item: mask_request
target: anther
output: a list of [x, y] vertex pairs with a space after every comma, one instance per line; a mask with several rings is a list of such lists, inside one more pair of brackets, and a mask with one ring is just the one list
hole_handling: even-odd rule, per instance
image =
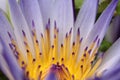
[[100, 43], [100, 39], [98, 39], [97, 45], [99, 46]]
[[26, 74], [27, 78], [29, 75], [29, 71], [27, 71]]
[[78, 35], [80, 35], [80, 29], [78, 27], [77, 34]]
[[74, 78], [75, 80], [74, 75], [72, 75], [72, 79], [74, 80]]
[[82, 68], [83, 68], [83, 65], [79, 66]]
[[29, 53], [29, 50], [27, 48], [26, 52]]
[[86, 52], [88, 48], [88, 45], [85, 49]]
[[64, 61], [64, 58], [61, 58], [61, 61]]
[[34, 58], [33, 61], [34, 62], [37, 60]]
[[8, 32], [7, 32], [10, 39], [12, 40], [12, 37], [10, 33]]
[[94, 41], [95, 42], [96, 42], [99, 36], [97, 35]]
[[54, 48], [54, 45], [52, 45], [52, 48]]
[[85, 59], [81, 59], [82, 63], [84, 60]]
[[72, 32], [72, 27], [69, 32], [70, 35]]
[[92, 64], [93, 64], [93, 61], [89, 62]]
[[50, 24], [50, 17], [48, 20], [48, 24]]
[[80, 40], [80, 44], [83, 40], [83, 36]]
[[73, 46], [75, 46], [75, 42], [73, 42]]
[[43, 39], [43, 34], [41, 32], [41, 36]]
[[61, 44], [61, 47], [63, 47], [63, 44]]
[[91, 49], [87, 52], [90, 54], [92, 50]]
[[38, 65], [38, 70], [41, 66], [42, 65]]
[[40, 55], [42, 55], [41, 51], [39, 54]]
[[22, 32], [23, 36], [27, 36], [26, 35], [24, 31], [23, 29]]
[[12, 44], [9, 44], [9, 46], [13, 51], [13, 47]]
[[54, 56], [52, 59], [53, 60], [55, 60]]
[[26, 64], [24, 63], [26, 62], [22, 61], [22, 65]]
[[59, 66], [59, 62], [57, 62], [58, 67]]
[[56, 21], [54, 21], [54, 27], [56, 30], [57, 26]]
[[86, 54], [82, 55], [85, 57], [86, 57]]
[[68, 37], [68, 33], [66, 33], [66, 39]]
[[72, 52], [72, 55], [75, 55], [75, 52]]
[[35, 24], [33, 20], [32, 21], [32, 27], [35, 27]]
[[38, 40], [36, 40], [36, 43], [38, 43]]

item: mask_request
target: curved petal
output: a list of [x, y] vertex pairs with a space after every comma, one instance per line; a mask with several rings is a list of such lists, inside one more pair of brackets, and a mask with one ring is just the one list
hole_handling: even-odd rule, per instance
[[43, 33], [43, 28], [44, 30], [43, 25], [43, 24], [41, 12], [38, 2], [38, 0], [33, 0], [35, 1], [31, 0], [20, 0], [20, 6], [23, 12], [27, 22], [30, 27], [33, 28], [32, 20], [33, 22], [34, 20], [34, 24], [36, 28], [37, 26], [36, 31], [38, 28], [39, 34], [42, 33]]
[[13, 80], [14, 79], [11, 73], [5, 60], [1, 54], [2, 54], [3, 50], [3, 48], [1, 42], [0, 43], [0, 68], [9, 79]]
[[[62, 43], [63, 41], [64, 36], [65, 38], [66, 33], [67, 33], [69, 32], [72, 27], [73, 29], [73, 24], [74, 20], [73, 15], [73, 11], [72, 0], [39, 0], [39, 2], [43, 18], [43, 22], [44, 21], [46, 20], [47, 22], [49, 18], [50, 19], [51, 27], [50, 25], [51, 31], [51, 35], [53, 39], [54, 34], [53, 32], [53, 28], [56, 26], [58, 28], [60, 35], [59, 33], [59, 37], [60, 41], [58, 42]], [[44, 23], [46, 24], [45, 21]]]
[[[103, 12], [95, 24], [93, 28], [90, 32], [86, 39], [87, 40], [84, 40], [83, 44], [83, 48], [81, 48], [81, 51], [84, 50], [85, 47], [90, 45], [94, 40], [96, 40], [98, 47], [100, 47], [98, 46], [102, 43], [101, 42], [103, 39], [107, 29], [108, 29], [108, 24], [109, 26], [112, 17], [115, 9], [118, 2], [118, 0], [112, 0], [112, 1], [109, 5]], [[93, 48], [92, 50], [94, 50]]]
[[87, 39], [88, 43], [91, 43], [88, 41], [95, 39], [95, 38], [97, 35], [100, 40], [100, 44], [101, 42], [102, 41], [105, 34], [108, 28], [113, 15], [115, 9], [118, 2], [118, 0], [112, 0], [112, 1], [109, 5], [104, 11], [99, 18], [95, 24], [94, 27], [90, 33]]
[[53, 8], [53, 12], [52, 16], [53, 24], [52, 26], [54, 27], [55, 26], [54, 22], [56, 21], [56, 25], [59, 30], [59, 40], [62, 42], [65, 37], [68, 32], [69, 34], [70, 29], [73, 28], [73, 22], [74, 20], [73, 15], [73, 11], [72, 0], [59, 0], [54, 2], [56, 3], [54, 4], [55, 6]]
[[20, 6], [24, 15], [24, 17], [25, 17], [28, 24], [32, 31], [33, 30], [35, 29], [36, 30], [37, 38], [37, 39], [40, 44], [40, 34], [43, 34], [44, 36], [44, 28], [42, 18], [41, 12], [39, 7], [38, 0], [20, 0]]
[[[15, 57], [14, 57], [12, 52], [9, 46], [9, 43], [11, 43], [10, 37], [12, 37], [14, 40], [14, 37], [13, 30], [5, 16], [3, 12], [4, 11], [0, 11], [0, 42], [3, 48], [2, 53], [0, 53], [0, 65], [3, 71], [8, 77], [9, 78], [13, 80], [13, 78], [19, 78], [19, 80], [21, 80], [20, 76], [21, 78], [21, 70], [18, 69], [20, 69], [16, 61]], [[19, 75], [16, 74], [14, 70], [15, 69], [18, 73], [19, 71]]]
[[98, 0], [84, 0], [84, 2], [81, 8], [79, 13], [78, 14], [77, 19], [75, 23], [75, 31], [76, 33], [79, 27], [80, 29], [81, 38], [82, 36], [84, 40], [85, 37], [86, 39], [86, 37], [92, 29], [95, 21], [97, 9], [98, 4]]
[[[6, 45], [8, 45], [9, 46], [9, 43], [11, 43], [10, 37], [9, 34], [11, 35], [12, 38], [15, 39], [15, 37], [14, 37], [13, 29], [12, 28], [5, 16], [3, 11], [2, 10], [0, 10], [0, 37], [6, 42]], [[8, 34], [8, 33], [10, 33]]]
[[120, 29], [120, 16], [118, 15], [119, 16], [115, 16], [114, 19], [113, 19], [109, 29], [108, 29], [107, 33], [105, 37], [106, 41], [107, 39], [108, 41], [113, 43], [114, 42], [120, 37], [120, 31], [119, 33]]
[[50, 19], [53, 12], [52, 13], [52, 9], [54, 5], [54, 0], [38, 0], [41, 12], [42, 13], [43, 21], [44, 26], [46, 26], [47, 22], [48, 24], [48, 19]]
[[112, 46], [107, 52], [104, 53], [106, 54], [104, 54], [102, 63], [99, 68], [98, 68], [96, 72], [99, 73], [104, 72], [102, 71], [108, 70], [112, 68], [119, 62], [120, 62], [120, 53], [119, 55], [120, 49], [119, 50], [120, 46], [120, 37]]
[[[33, 54], [34, 52], [33, 44], [30, 31], [25, 19], [20, 8], [17, 3], [16, 0], [9, 0], [10, 15], [10, 17], [12, 24], [14, 28], [14, 33], [17, 41], [20, 49], [25, 56], [26, 54], [25, 55], [26, 52], [23, 39], [25, 33], [26, 37], [28, 41], [27, 40], [29, 47], [30, 45], [30, 49]], [[24, 31], [24, 35], [23, 32], [23, 30]]]
[[[23, 78], [23, 74], [22, 71], [17, 62], [14, 56], [13, 55], [11, 50], [5, 43], [1, 38], [0, 36], [0, 41], [3, 47], [3, 51], [1, 55], [0, 53], [1, 57], [2, 55], [4, 59], [5, 60], [12, 75], [14, 79], [12, 80], [23, 80], [24, 76]], [[17, 73], [17, 74], [16, 75], [16, 73]]]
[[118, 62], [116, 66], [115, 64], [115, 66], [111, 68], [107, 71], [104, 72], [101, 77], [101, 80], [120, 80], [120, 63], [119, 65], [120, 62]]

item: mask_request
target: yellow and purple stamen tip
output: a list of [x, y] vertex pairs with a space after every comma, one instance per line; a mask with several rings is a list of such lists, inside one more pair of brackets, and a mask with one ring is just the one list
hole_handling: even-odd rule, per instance
[[[24, 38], [24, 43], [26, 51], [27, 57], [23, 56], [23, 55], [19, 49], [17, 44], [15, 40], [12, 37], [8, 31], [8, 34], [12, 43], [9, 44], [9, 45], [15, 56], [21, 68], [23, 69], [26, 79], [33, 80], [39, 80], [37, 79], [43, 80], [49, 75], [54, 73], [56, 78], [60, 80], [82, 80], [91, 76], [95, 71], [101, 62], [102, 58], [100, 57], [98, 58], [96, 62], [94, 60], [96, 56], [98, 48], [99, 42], [99, 40], [98, 35], [95, 39], [90, 45], [91, 46], [86, 46], [86, 47], [82, 53], [82, 54], [79, 58], [79, 54], [81, 54], [79, 51], [83, 39], [84, 38], [80, 37], [80, 31], [78, 28], [77, 36], [75, 40], [71, 46], [71, 42], [72, 28], [70, 29], [69, 33], [66, 33], [66, 35], [64, 39], [64, 43], [60, 44], [60, 47], [59, 44], [59, 29], [57, 28], [57, 24], [55, 21], [54, 26], [55, 24], [54, 31], [54, 36], [53, 43], [51, 46], [50, 37], [50, 20], [48, 20], [48, 24], [46, 26], [45, 32], [44, 36], [41, 32], [41, 38], [40, 36], [41, 41], [39, 42], [37, 39], [36, 31], [33, 27], [32, 34], [33, 41], [34, 43], [35, 53], [35, 57], [33, 56], [29, 46], [28, 43], [28, 41], [26, 37], [25, 31], [23, 29], [22, 31]], [[32, 22], [32, 24], [34, 28], [35, 27], [34, 22], [33, 20]]]

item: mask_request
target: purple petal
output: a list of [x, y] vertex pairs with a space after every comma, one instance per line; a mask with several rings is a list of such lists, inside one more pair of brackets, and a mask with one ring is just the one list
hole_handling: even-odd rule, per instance
[[91, 80], [120, 80], [120, 65], [118, 60], [118, 63], [113, 67], [108, 70], [107, 70], [100, 75], [102, 76], [97, 77], [97, 76], [93, 79]]
[[108, 39], [109, 42], [113, 42], [112, 43], [116, 41], [120, 36], [120, 16], [118, 15], [117, 17], [116, 15], [114, 19], [113, 19], [109, 29], [108, 30], [108, 31], [105, 37], [107, 41]]
[[[115, 9], [118, 2], [118, 0], [112, 0], [108, 7], [105, 9], [97, 21], [92, 29], [86, 37], [85, 40], [83, 37], [83, 41], [81, 45], [82, 46], [80, 50], [80, 57], [82, 52], [83, 53], [84, 50], [86, 46], [90, 46], [90, 44], [94, 41], [98, 42], [97, 43], [96, 47], [97, 46], [98, 48], [101, 43], [101, 41], [102, 41], [106, 31], [108, 28], [108, 24], [109, 26], [112, 17]], [[92, 48], [92, 52], [94, 49], [96, 48]]]
[[3, 57], [2, 53], [3, 51], [3, 47], [0, 41], [0, 70], [2, 70], [2, 71], [9, 79], [13, 80], [14, 79], [11, 73], [5, 60]]
[[14, 78], [14, 80], [23, 80], [23, 73], [16, 60], [12, 53], [12, 51], [10, 49], [1, 38], [0, 36], [0, 42], [1, 42], [3, 47], [3, 51], [1, 55], [2, 55], [6, 62], [12, 75]]
[[53, 6], [54, 4], [54, 0], [38, 0], [41, 12], [42, 13], [43, 21], [44, 26], [46, 26], [47, 22], [48, 24], [48, 19], [50, 19], [53, 12], [52, 11]]
[[10, 71], [8, 66], [5, 60], [1, 54], [0, 52], [0, 69], [10, 80], [14, 80], [13, 76]]
[[[38, 0], [20, 0], [20, 6], [22, 10], [23, 14], [24, 12], [24, 17], [25, 17], [28, 24], [32, 31], [34, 28], [36, 31], [37, 39], [39, 43], [40, 41], [40, 37], [41, 35], [39, 34], [43, 34], [44, 36], [44, 31], [45, 27], [43, 26], [43, 22], [41, 13], [39, 5]], [[39, 44], [41, 45], [40, 42]]]
[[105, 34], [107, 30], [113, 15], [115, 9], [118, 2], [118, 0], [112, 0], [112, 1], [107, 8], [106, 8], [97, 21], [94, 26], [94, 28], [90, 33], [88, 39], [87, 37], [88, 41], [88, 42], [93, 39], [98, 35], [100, 39], [100, 44], [101, 42], [102, 41]]
[[81, 9], [80, 8], [80, 12], [78, 14], [77, 19], [75, 25], [75, 29], [76, 31], [74, 32], [77, 32], [77, 29], [80, 28], [80, 33], [81, 31], [80, 35], [81, 33], [81, 37], [86, 38], [86, 37], [93, 28], [94, 23], [95, 21], [97, 9], [98, 4], [98, 0], [84, 0], [84, 2]]
[[[3, 52], [1, 54], [0, 52], [1, 60], [0, 61], [1, 61], [0, 64], [2, 70], [8, 77], [8, 78], [13, 80], [13, 76], [16, 80], [17, 77], [21, 80], [21, 77], [20, 79], [21, 75], [21, 71], [14, 56], [13, 57], [13, 52], [11, 50], [9, 46], [9, 43], [11, 43], [11, 39], [10, 41], [11, 38], [15, 40], [15, 36], [14, 35], [13, 30], [5, 16], [3, 11], [0, 10], [0, 43], [1, 43], [3, 48]], [[14, 70], [14, 66], [15, 68], [15, 70], [19, 72], [20, 72], [17, 76]]]
[[[5, 16], [3, 11], [1, 9], [0, 12], [0, 35], [2, 39], [7, 43], [5, 44], [9, 46], [9, 43], [11, 43], [10, 37], [12, 37], [14, 40], [15, 38], [12, 27], [11, 26]], [[9, 33], [9, 34], [8, 35], [8, 33]]]
[[96, 72], [99, 73], [101, 73], [105, 71], [105, 70], [109, 70], [115, 66], [119, 61], [120, 63], [120, 53], [119, 55], [120, 49], [120, 38], [111, 46], [113, 47], [109, 47], [111, 48], [105, 52], [103, 58], [102, 62], [100, 66], [97, 70]]
[[9, 0], [10, 15], [10, 19], [14, 28], [14, 33], [16, 37], [17, 43], [18, 41], [19, 48], [25, 56], [25, 47], [23, 41], [24, 43], [23, 39], [24, 35], [23, 34], [23, 30], [26, 35], [26, 37], [28, 41], [27, 40], [29, 47], [30, 45], [30, 49], [33, 54], [34, 52], [33, 44], [32, 40], [30, 30], [23, 15], [21, 10], [16, 1], [17, 0]]
[[98, 42], [98, 47], [101, 43], [101, 41], [102, 41], [107, 29], [108, 29], [108, 24], [109, 26], [112, 17], [115, 9], [118, 2], [118, 0], [112, 0], [112, 1], [109, 5], [103, 12], [95, 24], [94, 27], [89, 34], [86, 39], [83, 43], [83, 49], [82, 50], [87, 46], [91, 44], [91, 41], [92, 43], [97, 36]]
[[67, 33], [69, 32], [72, 27], [73, 29], [73, 22], [74, 20], [73, 15], [73, 11], [72, 0], [39, 0], [39, 3], [43, 18], [43, 21], [45, 21], [44, 23], [46, 24], [46, 20], [47, 22], [50, 18], [51, 26], [50, 25], [51, 29], [51, 36], [53, 40], [54, 34], [53, 36], [54, 32], [53, 34], [53, 28], [55, 27], [55, 23], [57, 28], [58, 28], [60, 34], [59, 35], [60, 43], [63, 42], [63, 38], [65, 37], [66, 33]]
[[120, 60], [117, 64], [118, 65], [116, 65], [109, 70], [102, 74], [101, 79], [104, 80], [120, 80], [120, 66], [119, 62], [120, 64]]

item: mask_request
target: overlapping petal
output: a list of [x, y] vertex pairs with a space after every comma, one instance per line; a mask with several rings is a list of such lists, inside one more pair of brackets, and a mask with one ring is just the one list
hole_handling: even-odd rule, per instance
[[[22, 52], [22, 54], [23, 52], [25, 56], [26, 54], [25, 53], [26, 51], [25, 50], [23, 38], [24, 35], [25, 34], [28, 41], [28, 46], [29, 44], [32, 53], [34, 53], [33, 45], [31, 35], [30, 30], [23, 15], [21, 10], [16, 1], [17, 0], [9, 0], [10, 14], [10, 18], [12, 19], [10, 19], [14, 28], [14, 33], [16, 37], [16, 41], [18, 42], [19, 47]], [[23, 33], [24, 31], [24, 34]]]
[[56, 24], [56, 28], [57, 27], [59, 31], [59, 35], [60, 43], [64, 42], [63, 41], [63, 39], [68, 32], [69, 34], [70, 29], [73, 28], [74, 22], [73, 13], [73, 9], [72, 0], [45, 0], [47, 1], [43, 0], [39, 0], [39, 2], [43, 18], [43, 21], [45, 21], [44, 23], [46, 24], [46, 20], [47, 22], [50, 18], [50, 22], [51, 26], [50, 25], [51, 31], [52, 36], [51, 34], [52, 39], [54, 36], [53, 30]]
[[[5, 60], [6, 63], [7, 63], [8, 67], [8, 68], [10, 71], [14, 79], [12, 80], [23, 80], [24, 79], [23, 74], [23, 73], [16, 60], [13, 54], [13, 53], [10, 48], [6, 45], [4, 41], [0, 38], [0, 41], [3, 47], [2, 54], [0, 54], [2, 57], [3, 55], [3, 59], [4, 57], [3, 62]], [[6, 64], [5, 63], [4, 68], [5, 66]], [[18, 74], [15, 73], [20, 73]], [[11, 76], [10, 78], [12, 78]], [[9, 76], [9, 75], [8, 74], [8, 76]], [[6, 66], [6, 67], [7, 67], [7, 66]]]
[[118, 2], [118, 0], [112, 0], [112, 1], [109, 6], [105, 9], [99, 18], [94, 25], [94, 26], [91, 31], [90, 31], [88, 35], [84, 41], [83, 44], [83, 48], [81, 48], [81, 53], [83, 51], [85, 47], [90, 45], [92, 41], [93, 42], [97, 37], [98, 41], [98, 46], [100, 44], [103, 39], [107, 29], [108, 29], [111, 19], [113, 15], [115, 9]]
[[119, 62], [120, 62], [120, 53], [119, 55], [120, 49], [119, 50], [120, 44], [120, 38], [111, 46], [113, 47], [109, 47], [111, 48], [106, 52], [104, 54], [102, 63], [98, 69], [97, 72], [100, 73], [106, 70], [108, 70], [109, 71], [112, 67], [113, 69], [115, 65]]
[[108, 29], [109, 25], [113, 15], [115, 9], [118, 2], [118, 0], [112, 0], [112, 2], [110, 4], [104, 11], [99, 18], [95, 24], [93, 29], [91, 31], [88, 38], [87, 37], [88, 41], [88, 42], [93, 39], [97, 36], [99, 36], [100, 40], [100, 44], [103, 39], [107, 29]]
[[[51, 60], [58, 59], [55, 57], [59, 57], [58, 54], [59, 53], [56, 48], [58, 48], [58, 44], [59, 42], [59, 44], [63, 43], [64, 39], [66, 39], [66, 36], [72, 32], [74, 35], [72, 34], [69, 38], [69, 39], [73, 39], [71, 37], [75, 38], [76, 34], [79, 33], [81, 34], [76, 36], [79, 38], [82, 38], [83, 40], [82, 44], [77, 44], [77, 46], [73, 43], [72, 50], [68, 51], [66, 50], [68, 46], [71, 50], [71, 45], [67, 44], [65, 44], [65, 48], [62, 44], [61, 47], [61, 52], [63, 47], [63, 51], [64, 52], [59, 55], [63, 54], [64, 55], [59, 58], [61, 58], [60, 63], [62, 63], [62, 60], [69, 60], [67, 59], [69, 55], [65, 56], [68, 52], [73, 51], [72, 56], [70, 55], [71, 59], [75, 57], [75, 60], [72, 62], [77, 65], [78, 68], [79, 64], [82, 67], [79, 69], [83, 69], [84, 64], [82, 64], [82, 60], [84, 61], [85, 57], [91, 57], [89, 54], [89, 50], [87, 55], [83, 55], [84, 59], [81, 59], [80, 64], [76, 62], [78, 57], [74, 54], [74, 48], [78, 49], [75, 49], [79, 54], [79, 52], [78, 48], [80, 48], [80, 53], [81, 55], [87, 46], [87, 48], [92, 44], [90, 43], [96, 44], [97, 42], [97, 49], [103, 38], [107, 29], [114, 12], [115, 8], [117, 4], [118, 0], [113, 0], [110, 4], [104, 11], [95, 24], [95, 22], [98, 0], [85, 0], [80, 12], [79, 13], [75, 24], [74, 25], [73, 8], [72, 0], [20, 0], [19, 4], [14, 0], [8, 0], [9, 4], [10, 20], [10, 24], [6, 18], [3, 11], [0, 11], [0, 60], [4, 61], [0, 63], [0, 67], [3, 71], [8, 77], [10, 79], [18, 80], [22, 80], [24, 79], [24, 75], [22, 71], [26, 72], [25, 73], [26, 78], [34, 78], [36, 79], [41, 78], [42, 73], [41, 72], [37, 74], [37, 68], [40, 68], [42, 65], [42, 69], [43, 68], [47, 66], [43, 62], [42, 64], [42, 60], [47, 62], [47, 56], [49, 51], [47, 51], [47, 53], [43, 53], [45, 55], [43, 55], [34, 47], [37, 45], [38, 49], [41, 45], [36, 44], [35, 45], [35, 41], [36, 43], [40, 42], [41, 39], [44, 41], [43, 37], [45, 33], [46, 28], [51, 31], [49, 32], [50, 36], [46, 35], [49, 36], [51, 40], [44, 40], [47, 41], [51, 41], [49, 43], [53, 46], [52, 47], [47, 49], [50, 49], [50, 54], [53, 49], [53, 55], [49, 54], [50, 56], [50, 61], [48, 60], [52, 65]], [[107, 77], [112, 72], [104, 73], [105, 69], [106, 70], [109, 70], [117, 64], [120, 60], [119, 50], [120, 44], [120, 39], [118, 39], [118, 40], [105, 54], [103, 58], [103, 62], [100, 66], [96, 72], [96, 74], [103, 73], [105, 74], [100, 78], [103, 79], [107, 79], [106, 75]], [[37, 55], [36, 59], [33, 58], [33, 56], [29, 58], [30, 62], [28, 60], [28, 63], [25, 62], [26, 66], [22, 66], [26, 68], [26, 70], [30, 71], [30, 76], [27, 76], [27, 71], [25, 71], [21, 69], [16, 60], [10, 47], [11, 40], [13, 37], [13, 40], [17, 42], [18, 47], [21, 51], [20, 54], [24, 54], [26, 56], [27, 56], [25, 60], [30, 56], [26, 54], [26, 50], [30, 51], [34, 55], [36, 49]], [[67, 79], [70, 75], [70, 79], [74, 79], [73, 70], [75, 69], [69, 71], [68, 69], [76, 68], [76, 66], [74, 67], [69, 64], [69, 62], [65, 61], [62, 66], [63, 71], [61, 70], [60, 76], [65, 71], [67, 76], [62, 75]], [[56, 78], [55, 74], [50, 73], [49, 75], [43, 75], [42, 78], [46, 78], [47, 80], [51, 80], [51, 78], [55, 80], [56, 80]], [[57, 42], [53, 43], [55, 37], [58, 32], [59, 39], [58, 43]], [[34, 64], [35, 60], [41, 60], [41, 64], [40, 65], [36, 62], [34, 66]], [[59, 68], [59, 59], [56, 65], [56, 63], [55, 62], [56, 67], [55, 68]], [[92, 50], [93, 52], [96, 46], [90, 47], [91, 52]], [[36, 40], [36, 36], [33, 32], [35, 28], [37, 34], [37, 38]], [[45, 50], [43, 46], [47, 46], [44, 44], [42, 46], [43, 48], [41, 51], [45, 52]], [[77, 43], [81, 43], [81, 39], [77, 39]], [[35, 68], [36, 71], [31, 71], [32, 69], [30, 68]], [[42, 56], [44, 58], [40, 59], [39, 59], [39, 55], [41, 58], [41, 54]], [[87, 73], [85, 74], [81, 74], [83, 75], [83, 79]], [[93, 54], [93, 58], [89, 58], [92, 59], [96, 56], [94, 55]], [[26, 44], [29, 49], [26, 49]], [[90, 70], [91, 68], [91, 62], [90, 64]], [[66, 64], [68, 68], [67, 70], [66, 68]], [[42, 37], [40, 38], [40, 37], [42, 33]], [[85, 66], [89, 64], [84, 63], [86, 64]], [[49, 23], [49, 27], [48, 29], [48, 25]], [[50, 46], [48, 43], [47, 45]], [[12, 25], [13, 27], [10, 26]], [[1, 64], [4, 63], [3, 65]], [[68, 74], [71, 73], [73, 74]]]
[[77, 32], [77, 29], [80, 28], [80, 31], [81, 37], [86, 38], [90, 32], [93, 28], [93, 26], [95, 22], [97, 9], [98, 4], [98, 0], [84, 0], [84, 2], [81, 8], [79, 13], [78, 14], [77, 19], [75, 23], [75, 32]]
[[3, 47], [1, 41], [0, 44], [0, 68], [7, 77], [12, 80], [14, 79], [12, 75], [6, 62], [4, 58], [3, 57], [2, 53], [3, 51]]
[[[20, 78], [22, 73], [19, 66], [18, 67], [17, 60], [16, 62], [14, 55], [13, 57], [13, 53], [10, 48], [9, 45], [11, 42], [10, 38], [16, 39], [15, 38], [13, 32], [13, 30], [5, 16], [3, 11], [1, 9], [0, 14], [0, 43], [1, 41], [0, 45], [1, 44], [3, 48], [1, 54], [0, 52], [1, 59], [0, 64], [2, 65], [0, 65], [5, 74], [11, 79], [15, 78], [13, 79], [15, 79], [19, 78], [21, 80], [21, 78]], [[14, 70], [14, 68], [17, 72], [21, 72], [20, 73], [18, 76], [16, 73]]]
[[106, 40], [112, 43], [116, 41], [120, 36], [120, 16], [118, 15], [119, 16], [115, 16], [112, 21], [112, 23], [111, 23], [109, 28], [105, 37]]
[[113, 67], [115, 68], [111, 67], [113, 68], [110, 68], [110, 70], [108, 70], [102, 74], [103, 75], [99, 78], [102, 80], [119, 80], [120, 78], [120, 64], [119, 63], [120, 61], [118, 61], [118, 63]]

